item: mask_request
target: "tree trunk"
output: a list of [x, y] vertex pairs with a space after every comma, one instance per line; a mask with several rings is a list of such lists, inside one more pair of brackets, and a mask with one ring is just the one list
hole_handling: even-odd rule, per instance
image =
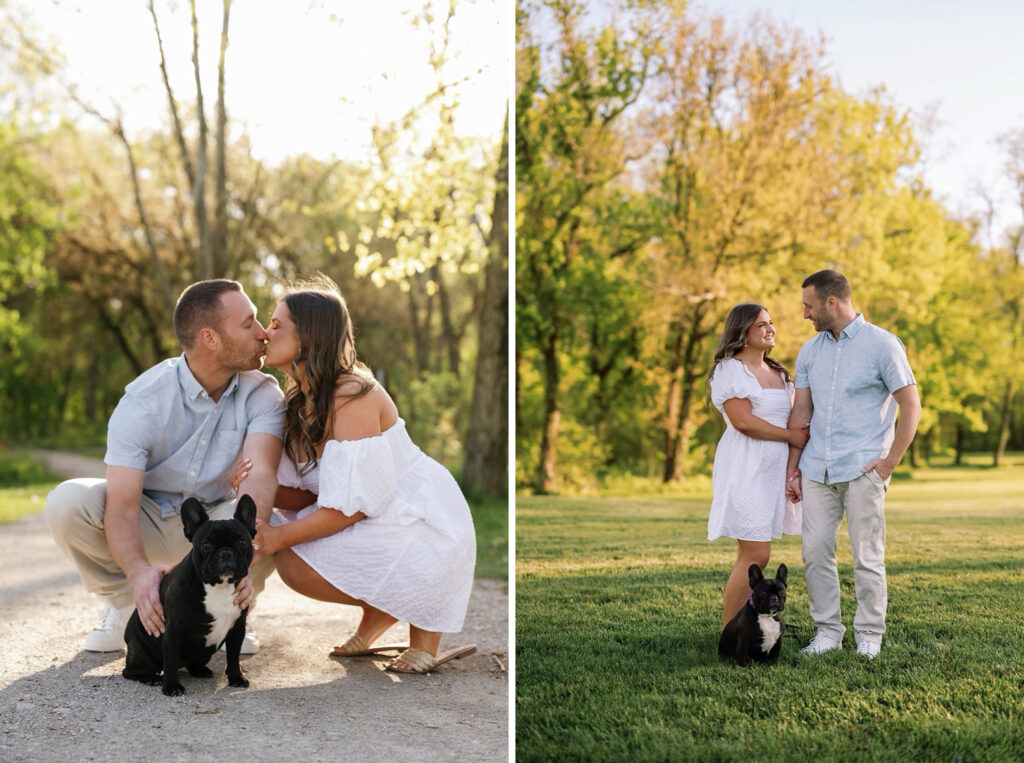
[[195, 6], [195, 0], [191, 0], [193, 44], [193, 68], [196, 85], [198, 132], [195, 173], [192, 193], [198, 240], [197, 270], [202, 280], [215, 278], [215, 268], [212, 255], [208, 218], [206, 211], [206, 179], [208, 168], [207, 154], [208, 150], [207, 141], [208, 129], [205, 115], [200, 72], [198, 23]]
[[460, 378], [460, 354], [459, 350], [460, 340], [452, 319], [449, 295], [444, 283], [440, 267], [436, 262], [431, 268], [431, 279], [437, 284], [437, 295], [440, 308], [442, 339], [443, 344], [447, 351], [448, 368], [456, 378]]
[[954, 466], [960, 466], [963, 464], [963, 458], [965, 435], [965, 429], [962, 425], [958, 425], [956, 430], [955, 447], [955, 453]]
[[407, 293], [411, 331], [414, 341], [415, 356], [418, 376], [430, 372], [430, 343], [429, 339], [430, 323], [430, 301], [428, 300], [427, 315], [422, 321], [420, 320], [419, 309], [415, 295], [415, 284], [410, 283], [410, 288]]
[[469, 426], [465, 443], [465, 458], [462, 479], [463, 485], [467, 490], [491, 497], [507, 496], [508, 476], [508, 365], [509, 313], [508, 277], [509, 243], [507, 223], [509, 207], [508, 134], [507, 128], [503, 138], [496, 177], [496, 185], [489, 242], [491, 254], [486, 265], [483, 298], [479, 316], [478, 348]]
[[682, 480], [685, 455], [687, 451], [693, 401], [696, 396], [697, 384], [702, 375], [700, 369], [695, 368], [703, 339], [706, 333], [701, 326], [709, 306], [709, 302], [702, 302], [696, 308], [688, 326], [676, 323], [673, 327], [677, 334], [672, 341], [670, 352], [670, 381], [665, 420], [666, 432], [666, 455], [663, 482]]
[[226, 149], [226, 132], [227, 118], [225, 102], [225, 70], [226, 52], [228, 45], [228, 29], [231, 0], [223, 0], [223, 12], [218, 69], [218, 88], [215, 135], [215, 203], [214, 230], [212, 242], [212, 259], [216, 276], [223, 277], [229, 272], [228, 263], [227, 228]]
[[999, 431], [996, 449], [993, 455], [993, 466], [999, 467], [1004, 454], [1009, 437], [1010, 424], [1012, 415], [1012, 406], [1016, 389], [1016, 380], [1011, 376], [1006, 383], [1001, 405]]
[[544, 371], [544, 420], [538, 468], [535, 484], [535, 493], [544, 494], [553, 491], [557, 467], [557, 452], [556, 445], [560, 424], [561, 411], [560, 404], [560, 367], [557, 355], [558, 339], [557, 330], [553, 329], [545, 339], [542, 348]]
[[159, 256], [154, 238], [153, 231], [146, 214], [133, 149], [125, 134], [122, 123], [118, 120], [114, 126], [114, 131], [125, 147], [127, 153], [135, 203], [139, 217], [150, 258], [159, 287], [161, 296], [167, 313], [172, 310], [176, 302], [168, 277]]
[[683, 370], [682, 365], [682, 344], [683, 336], [681, 326], [674, 321], [669, 331], [674, 332], [669, 350], [669, 384], [667, 396], [664, 422], [665, 440], [665, 459], [662, 478], [665, 483], [672, 481], [675, 477], [679, 439], [677, 430], [682, 393]]

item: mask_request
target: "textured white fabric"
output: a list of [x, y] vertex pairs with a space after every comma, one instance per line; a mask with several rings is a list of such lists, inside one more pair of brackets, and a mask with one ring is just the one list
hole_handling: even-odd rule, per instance
[[713, 470], [713, 498], [708, 520], [708, 538], [729, 537], [743, 540], [768, 541], [784, 534], [800, 534], [800, 505], [789, 502], [785, 494], [786, 467], [788, 456], [788, 443], [754, 439], [736, 430], [723, 408], [725, 400], [736, 398], [749, 399], [754, 415], [774, 425], [786, 427], [792, 404], [793, 388], [791, 383], [784, 389], [764, 389], [741, 361], [732, 358], [721, 361], [711, 379], [711, 400], [724, 417], [727, 428], [717, 446]]
[[359, 510], [368, 517], [330, 536], [294, 546], [293, 550], [338, 590], [425, 630], [458, 633], [462, 628], [472, 584], [476, 553], [474, 529], [469, 508], [454, 479], [444, 467], [424, 454], [410, 439], [402, 419], [379, 436], [349, 441], [328, 441], [318, 466], [301, 476], [287, 457], [282, 458], [278, 478], [281, 485], [302, 488], [318, 494], [318, 502], [297, 512], [276, 511], [272, 523], [278, 525], [312, 513], [321, 506], [352, 514]]

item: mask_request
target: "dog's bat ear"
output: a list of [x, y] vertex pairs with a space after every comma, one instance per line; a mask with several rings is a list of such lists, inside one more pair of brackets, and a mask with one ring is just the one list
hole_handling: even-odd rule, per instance
[[248, 494], [244, 494], [237, 500], [234, 518], [241, 522], [254, 538], [256, 534], [255, 522], [257, 514], [256, 506], [253, 499]]
[[780, 563], [777, 570], [776, 575], [777, 580], [785, 586], [787, 582], [788, 573], [788, 569], [784, 563]]
[[180, 512], [185, 536], [191, 542], [197, 529], [210, 518], [200, 502], [192, 496], [182, 504]]
[[763, 578], [762, 570], [758, 564], [755, 563], [750, 565], [748, 572], [750, 587], [753, 589]]

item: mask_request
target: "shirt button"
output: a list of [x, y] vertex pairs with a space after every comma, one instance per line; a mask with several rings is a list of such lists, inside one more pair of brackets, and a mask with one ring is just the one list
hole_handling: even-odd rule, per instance
[[190, 471], [190, 476], [193, 477], [197, 474], [196, 473], [195, 471]]
[[207, 440], [206, 439], [202, 439], [201, 441], [201, 445], [205, 445], [207, 444]]

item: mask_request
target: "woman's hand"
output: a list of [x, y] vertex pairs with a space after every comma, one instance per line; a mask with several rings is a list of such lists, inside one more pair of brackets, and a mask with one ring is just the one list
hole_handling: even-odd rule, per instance
[[787, 428], [787, 441], [789, 445], [798, 448], [804, 448], [809, 438], [809, 423], [798, 427], [791, 427]]
[[237, 495], [239, 495], [239, 489], [241, 484], [249, 474], [253, 465], [251, 459], [240, 459], [237, 463], [234, 471], [229, 479], [231, 486]]
[[280, 530], [257, 518], [255, 524], [257, 533], [253, 541], [254, 554], [252, 564], [254, 565], [262, 559], [271, 556], [281, 549], [281, 543]]

